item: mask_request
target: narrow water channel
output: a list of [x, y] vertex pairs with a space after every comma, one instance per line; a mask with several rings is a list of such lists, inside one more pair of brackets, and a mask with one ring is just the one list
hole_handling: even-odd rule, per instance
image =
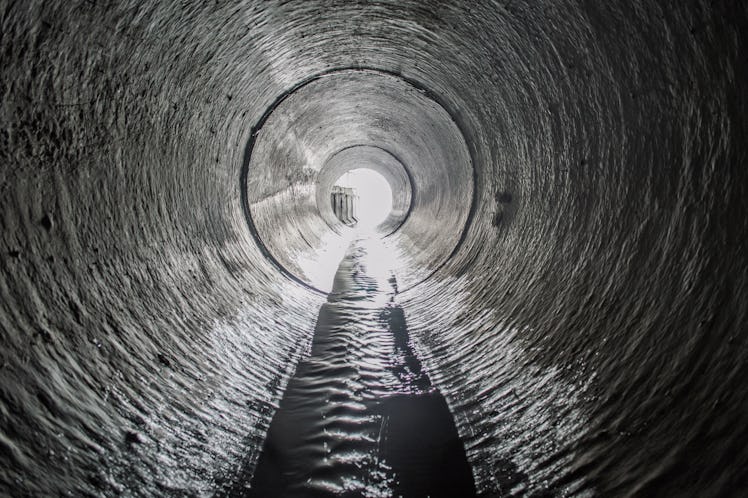
[[386, 253], [378, 241], [360, 238], [351, 244], [337, 271], [332, 292], [319, 313], [310, 355], [300, 363], [286, 390], [274, 417], [249, 489], [236, 489], [233, 496], [270, 497], [356, 496], [376, 497], [395, 496], [411, 497], [430, 496], [468, 497], [475, 495], [473, 477], [455, 428], [454, 420], [442, 395], [433, 385], [411, 346], [403, 310], [396, 302], [397, 278], [386, 266]]

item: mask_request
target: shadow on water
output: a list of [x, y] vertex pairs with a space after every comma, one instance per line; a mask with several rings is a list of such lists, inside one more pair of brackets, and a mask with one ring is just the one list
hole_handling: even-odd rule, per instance
[[451, 413], [444, 398], [431, 384], [411, 346], [403, 310], [400, 306], [392, 304], [383, 310], [381, 316], [394, 337], [394, 361], [392, 369], [404, 386], [410, 387], [413, 392], [386, 397], [379, 404], [378, 411], [382, 416], [382, 436], [380, 440], [380, 455], [391, 467], [395, 480], [393, 488], [394, 495], [407, 497], [414, 496], [475, 496], [472, 474]]
[[300, 362], [273, 418], [258, 462], [248, 487], [250, 468], [243, 469], [226, 495], [234, 497], [293, 497], [338, 496], [475, 497], [473, 477], [451, 413], [441, 393], [433, 387], [411, 345], [403, 309], [393, 302], [398, 285], [393, 274], [385, 282], [368, 275], [363, 261], [366, 250], [354, 243], [339, 266], [332, 293], [319, 312], [310, 356]]

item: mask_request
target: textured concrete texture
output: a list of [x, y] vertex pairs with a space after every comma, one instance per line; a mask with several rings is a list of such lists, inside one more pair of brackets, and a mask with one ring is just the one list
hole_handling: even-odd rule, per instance
[[748, 484], [748, 126], [748, 4], [739, 0], [708, 1], [316, 1], [28, 1], [0, 2], [0, 494], [16, 496], [210, 495], [226, 491], [256, 462], [272, 416], [295, 366], [308, 350], [324, 295], [310, 288], [303, 268], [314, 266], [327, 237], [336, 237], [316, 208], [317, 181], [329, 159], [348, 146], [380, 147], [400, 162], [412, 181], [412, 210], [390, 240], [402, 260], [400, 300], [417, 353], [454, 414], [478, 492], [484, 496], [535, 495], [739, 496]]

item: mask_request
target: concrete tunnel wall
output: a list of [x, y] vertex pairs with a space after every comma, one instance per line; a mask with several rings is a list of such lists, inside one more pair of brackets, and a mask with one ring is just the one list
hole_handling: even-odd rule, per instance
[[[481, 494], [495, 497], [524, 482], [523, 493], [626, 495], [657, 494], [731, 495], [748, 484], [746, 330], [748, 221], [746, 47], [748, 8], [743, 2], [399, 2], [8, 2], [0, 4], [2, 131], [0, 322], [3, 352], [0, 367], [0, 492], [14, 495], [219, 494], [229, 488], [239, 469], [255, 462], [271, 416], [297, 360], [305, 353], [323, 296], [284, 276], [252, 238], [242, 204], [241, 170], [252, 131], [278, 98], [312, 77], [340, 69], [365, 68], [417, 83], [447, 112], [464, 139], [472, 163], [473, 200], [464, 224], [456, 223], [432, 249], [444, 261], [423, 274], [429, 278], [399, 296], [415, 346], [453, 410]], [[314, 189], [315, 176], [277, 165], [287, 184], [255, 201], [258, 212], [273, 212], [280, 233], [321, 227], [319, 214], [283, 200]], [[460, 211], [465, 201], [443, 187], [432, 194], [447, 210]], [[426, 210], [408, 217], [415, 234], [436, 218]], [[416, 160], [408, 164], [415, 178], [428, 178], [428, 165]], [[428, 137], [430, 122], [413, 119], [413, 130]], [[409, 260], [429, 265], [419, 251]]]

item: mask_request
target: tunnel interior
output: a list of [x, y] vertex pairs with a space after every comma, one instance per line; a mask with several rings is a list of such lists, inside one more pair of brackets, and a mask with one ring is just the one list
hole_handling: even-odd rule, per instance
[[411, 286], [426, 278], [449, 259], [459, 243], [470, 215], [474, 182], [472, 161], [460, 129], [452, 116], [420, 84], [387, 72], [368, 69], [341, 69], [315, 75], [279, 97], [264, 114], [261, 122], [254, 126], [245, 154], [243, 172], [246, 177], [246, 212], [257, 243], [265, 247], [267, 256], [288, 275], [313, 288], [328, 292], [331, 288], [331, 280], [347, 244], [341, 241], [341, 227], [328, 202], [331, 188], [343, 174], [359, 167], [369, 169], [383, 176], [393, 191], [393, 207], [389, 217], [376, 230], [403, 247], [401, 268], [397, 272], [403, 285]]
[[359, 167], [381, 174], [392, 190], [392, 209], [368, 236], [391, 257], [386, 271], [398, 282], [382, 305], [397, 347], [417, 360], [451, 415], [477, 496], [738, 496], [748, 485], [748, 168], [748, 4], [739, 1], [489, 2], [354, 1], [0, 2], [0, 169], [0, 494], [14, 496], [131, 496], [241, 495], [250, 483], [286, 389], [315, 348], [315, 328], [360, 232], [335, 215], [330, 196], [340, 177]]

